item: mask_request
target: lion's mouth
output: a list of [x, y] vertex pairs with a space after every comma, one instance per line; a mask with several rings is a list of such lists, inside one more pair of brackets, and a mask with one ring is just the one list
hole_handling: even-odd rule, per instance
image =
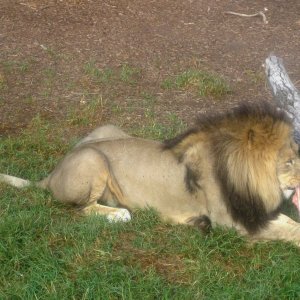
[[296, 207], [299, 213], [300, 216], [300, 186], [297, 186], [295, 189], [294, 196], [293, 194], [292, 201], [293, 203]]
[[287, 199], [292, 199], [292, 203], [294, 204], [298, 211], [300, 217], [300, 185], [293, 188], [287, 188], [283, 190], [284, 198]]

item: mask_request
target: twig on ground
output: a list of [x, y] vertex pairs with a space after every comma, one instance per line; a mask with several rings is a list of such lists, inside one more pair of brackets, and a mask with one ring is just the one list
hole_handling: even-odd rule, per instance
[[228, 14], [233, 15], [244, 17], [252, 17], [261, 16], [263, 20], [264, 24], [268, 24], [268, 22], [265, 14], [261, 11], [257, 12], [259, 13], [251, 14], [246, 14], [240, 13], [229, 11], [225, 11], [224, 14]]
[[35, 4], [31, 5], [33, 4], [23, 3], [22, 2], [20, 3], [19, 4], [31, 9], [35, 11], [37, 10], [37, 8]]

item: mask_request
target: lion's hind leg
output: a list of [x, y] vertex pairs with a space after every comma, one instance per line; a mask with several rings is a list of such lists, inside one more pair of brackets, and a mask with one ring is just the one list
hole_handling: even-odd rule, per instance
[[84, 215], [96, 214], [106, 216], [109, 221], [126, 221], [130, 220], [130, 214], [127, 209], [104, 206], [107, 202], [104, 196], [109, 192], [113, 199], [112, 206], [126, 206], [123, 194], [110, 168], [109, 163], [105, 155], [100, 151], [92, 147], [86, 147], [76, 150], [65, 158], [59, 166], [54, 171], [50, 176], [48, 186], [55, 198], [65, 203], [75, 205], [80, 213]]
[[112, 172], [109, 167], [105, 160], [101, 171], [101, 176], [97, 177], [96, 180], [92, 186], [88, 202], [80, 209], [80, 213], [84, 215], [89, 215], [94, 214], [106, 216], [109, 222], [120, 222], [118, 221], [126, 222], [131, 220], [131, 216], [128, 210], [124, 208], [118, 208], [102, 205], [98, 203], [100, 195], [100, 199], [104, 195], [104, 191], [108, 188], [114, 199], [116, 200], [117, 204], [125, 204], [124, 196]]

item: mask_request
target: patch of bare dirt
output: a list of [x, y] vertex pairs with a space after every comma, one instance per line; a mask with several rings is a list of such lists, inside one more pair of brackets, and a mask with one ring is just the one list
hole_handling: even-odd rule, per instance
[[[258, 101], [271, 98], [261, 66], [271, 51], [283, 58], [291, 77], [296, 84], [300, 77], [300, 36], [300, 2], [296, 0], [285, 1], [271, 0], [266, 1], [184, 0], [158, 0], [154, 1], [136, 0], [106, 0], [102, 1], [88, 0], [2, 0], [0, 15], [0, 134], [4, 135], [19, 131], [26, 126], [37, 113], [52, 120], [65, 119], [71, 109], [100, 96], [106, 108], [104, 117], [99, 118], [99, 124], [105, 122], [115, 123], [115, 108], [125, 109], [121, 116], [125, 123], [142, 122], [144, 118], [137, 108], [145, 94], [155, 96], [155, 113], [163, 120], [168, 112], [174, 113], [190, 124], [198, 113], [213, 110], [231, 107], [241, 100]], [[223, 76], [230, 84], [233, 92], [219, 100], [209, 97], [203, 97], [189, 91], [168, 90], [162, 89], [162, 83], [165, 78], [186, 70], [194, 68], [213, 71]], [[124, 64], [140, 70], [138, 79], [135, 83], [118, 80], [97, 81], [89, 73], [91, 64], [100, 70], [109, 70], [116, 73]], [[249, 14], [264, 10], [269, 24], [264, 24], [261, 17], [247, 18], [224, 14], [225, 10]]]
[[157, 251], [149, 249], [140, 249], [133, 246], [133, 242], [135, 238], [135, 235], [131, 233], [122, 234], [122, 236], [120, 239], [121, 242], [117, 242], [113, 250], [112, 257], [118, 257], [123, 260], [126, 265], [139, 265], [144, 272], [148, 272], [149, 270], [153, 269], [160, 275], [170, 282], [180, 284], [190, 284], [192, 280], [192, 275], [187, 269], [185, 262], [185, 257], [182, 255], [177, 255], [169, 253], [157, 253]]

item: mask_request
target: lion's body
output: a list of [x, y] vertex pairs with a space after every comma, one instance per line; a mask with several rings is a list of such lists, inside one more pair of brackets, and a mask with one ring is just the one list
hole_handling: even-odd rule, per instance
[[154, 207], [163, 219], [170, 222], [197, 225], [203, 216], [213, 224], [236, 228], [240, 233], [256, 239], [276, 239], [291, 240], [300, 244], [300, 225], [289, 218], [279, 214], [279, 208], [282, 202], [282, 192], [286, 189], [294, 189], [300, 182], [300, 161], [297, 155], [297, 149], [292, 139], [292, 126], [283, 113], [265, 106], [251, 108], [247, 107], [234, 112], [200, 120], [195, 128], [174, 139], [162, 144], [158, 142], [131, 137], [114, 126], [106, 126], [98, 128], [83, 140], [68, 154], [48, 177], [37, 184], [52, 191], [53, 196], [65, 203], [75, 204], [86, 214], [93, 212], [105, 215], [110, 219], [119, 218], [126, 220], [131, 217], [126, 209]]
[[[202, 180], [203, 189], [195, 193], [191, 193], [186, 186], [186, 166], [179, 163], [171, 151], [166, 150], [162, 150], [162, 144], [152, 141], [134, 138], [129, 138], [94, 144], [107, 158], [123, 193], [126, 203], [125, 205], [130, 208], [139, 208], [152, 207], [156, 209], [164, 219], [173, 223], [187, 223], [188, 220], [203, 215], [207, 215], [213, 222], [215, 218], [212, 214], [216, 213], [223, 216], [222, 219], [223, 225], [232, 226], [232, 219], [226, 219], [226, 206], [220, 204], [220, 202], [213, 204], [213, 200], [207, 204], [205, 190], [210, 191], [210, 197], [213, 199], [220, 199], [221, 195], [221, 191], [215, 188], [215, 183], [212, 178], [212, 170], [209, 158], [201, 165], [205, 171], [207, 180]], [[127, 164], [131, 157], [135, 157], [135, 164]], [[216, 209], [209, 209], [212, 204]], [[127, 149], [125, 155], [123, 149]]]

